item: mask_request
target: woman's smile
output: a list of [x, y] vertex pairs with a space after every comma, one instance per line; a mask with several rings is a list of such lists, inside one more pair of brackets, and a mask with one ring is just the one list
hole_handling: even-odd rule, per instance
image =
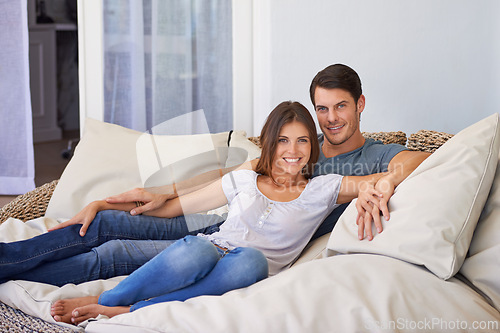
[[300, 158], [283, 158], [286, 162], [292, 164], [292, 163], [296, 163], [300, 160], [302, 159]]

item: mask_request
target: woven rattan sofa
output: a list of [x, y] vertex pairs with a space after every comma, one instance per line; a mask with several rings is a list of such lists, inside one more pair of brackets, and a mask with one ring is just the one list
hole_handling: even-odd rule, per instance
[[[468, 323], [475, 318], [479, 323], [500, 321], [500, 302], [492, 294], [461, 271], [457, 275], [441, 276], [438, 268], [426, 263], [362, 249], [342, 249], [343, 243], [340, 238], [348, 239], [342, 228], [347, 223], [344, 218], [351, 206], [349, 206], [331, 235], [326, 235], [309, 245], [292, 269], [245, 289], [232, 292], [220, 297], [203, 297], [181, 303], [154, 306], [147, 310], [116, 317], [111, 320], [102, 319], [87, 326], [85, 332], [156, 332], [163, 331], [182, 332], [186, 331], [197, 332], [227, 331], [256, 332], [264, 331], [281, 332], [313, 332], [396, 331], [400, 332], [413, 331], [429, 321], [434, 325], [432, 314], [450, 327], [453, 317]], [[24, 221], [35, 219], [44, 215], [52, 195], [58, 184], [56, 180], [19, 197], [0, 209], [0, 224], [8, 218], [15, 218]], [[34, 307], [0, 303], [0, 327], [3, 331], [16, 330], [58, 332], [70, 332], [69, 328], [43, 321], [13, 308], [17, 307], [31, 314]], [[363, 133], [367, 137], [378, 139], [385, 143], [397, 143], [405, 145], [410, 149], [425, 151], [433, 153], [453, 136], [442, 132], [423, 130], [408, 136], [402, 132]], [[461, 144], [468, 145], [468, 140], [461, 133], [452, 144], [438, 154], [428, 164], [437, 159], [447, 160], [452, 149]], [[21, 281], [11, 287], [30, 294], [34, 287]], [[390, 235], [391, 223], [397, 224], [399, 207], [395, 207], [395, 213], [384, 232]], [[468, 327], [461, 331], [497, 331], [498, 326], [479, 330]], [[498, 143], [492, 155], [494, 170], [498, 161]], [[341, 244], [336, 248], [329, 246], [336, 231], [339, 235], [334, 242]], [[437, 167], [430, 165], [423, 168], [423, 172], [433, 172]], [[451, 331], [433, 325], [431, 331]], [[259, 145], [258, 138], [249, 138], [254, 144]], [[0, 295], [7, 289], [0, 284]], [[493, 185], [492, 194], [495, 190], [495, 180], [489, 180]], [[397, 204], [398, 190], [393, 198]], [[414, 186], [409, 178], [407, 187]], [[478, 132], [475, 128], [465, 134]], [[346, 253], [342, 255], [331, 256], [336, 253]], [[447, 186], [436, 184], [437, 188]], [[416, 178], [418, 184], [422, 178]], [[401, 195], [405, 194], [402, 186]]]

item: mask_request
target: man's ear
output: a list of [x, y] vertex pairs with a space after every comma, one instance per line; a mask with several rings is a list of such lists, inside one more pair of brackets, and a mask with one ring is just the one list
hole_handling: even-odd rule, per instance
[[365, 96], [363, 95], [362, 94], [358, 100], [357, 105], [357, 109], [359, 113], [363, 112], [365, 105]]

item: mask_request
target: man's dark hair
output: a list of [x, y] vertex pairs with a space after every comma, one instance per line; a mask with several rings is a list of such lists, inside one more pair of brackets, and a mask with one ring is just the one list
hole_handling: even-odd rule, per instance
[[329, 66], [317, 73], [317, 74], [313, 79], [310, 86], [310, 97], [314, 107], [316, 106], [314, 96], [316, 88], [319, 87], [327, 89], [332, 89], [336, 88], [344, 90], [350, 93], [356, 103], [362, 94], [361, 80], [356, 72], [351, 68], [342, 64], [335, 64]]

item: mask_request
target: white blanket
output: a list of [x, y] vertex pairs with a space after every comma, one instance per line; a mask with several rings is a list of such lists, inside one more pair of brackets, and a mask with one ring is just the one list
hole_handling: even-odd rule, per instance
[[37, 219], [32, 220], [25, 223], [20, 220], [12, 218], [7, 219], [4, 223], [0, 224], [0, 242], [11, 242], [15, 241], [28, 239], [36, 236], [46, 232], [50, 227], [57, 225], [58, 221], [50, 218], [41, 217]]
[[[236, 290], [219, 297], [205, 296], [182, 302], [173, 302], [154, 305], [109, 319], [105, 318], [89, 323], [85, 332], [252, 332], [362, 332], [374, 331], [407, 332], [422, 328], [427, 331], [467, 331], [496, 332], [500, 321], [500, 314], [482, 297], [462, 282], [454, 278], [443, 281], [424, 268], [395, 259], [379, 255], [353, 254], [340, 255], [296, 265], [289, 270], [244, 289]], [[44, 320], [55, 323], [49, 313], [51, 302], [58, 299], [94, 295], [113, 287], [121, 278], [93, 281], [78, 285], [67, 285], [61, 288], [33, 282], [13, 281], [0, 285], [0, 301]], [[54, 221], [39, 219], [26, 224], [13, 221], [0, 226], [2, 240], [12, 240], [41, 232]]]
[[[0, 285], [0, 301], [14, 308], [19, 309], [28, 314], [52, 323], [56, 323], [50, 315], [50, 308], [52, 303], [57, 300], [67, 298], [79, 297], [98, 294], [103, 291], [114, 287], [124, 277], [118, 277], [113, 279], [96, 281], [88, 283], [81, 284], [77, 286], [68, 284], [60, 288], [52, 285], [25, 281], [11, 281]], [[27, 239], [31, 238], [46, 232], [51, 227], [59, 222], [50, 218], [43, 217], [25, 222], [17, 219], [10, 218], [0, 225], [0, 242], [10, 242]], [[78, 328], [73, 325], [69, 325], [62, 323], [58, 324], [78, 330], [83, 331], [83, 328]]]

